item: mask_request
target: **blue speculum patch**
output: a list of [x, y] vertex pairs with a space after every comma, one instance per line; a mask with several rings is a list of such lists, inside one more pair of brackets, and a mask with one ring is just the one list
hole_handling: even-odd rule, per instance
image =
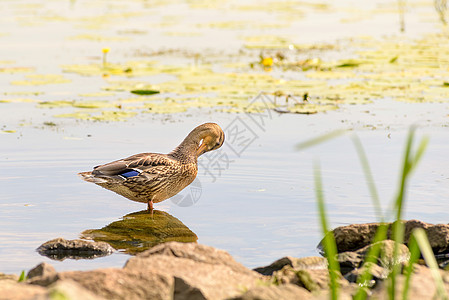
[[132, 177], [139, 175], [139, 172], [134, 170], [132, 170], [121, 174], [120, 175], [127, 178]]

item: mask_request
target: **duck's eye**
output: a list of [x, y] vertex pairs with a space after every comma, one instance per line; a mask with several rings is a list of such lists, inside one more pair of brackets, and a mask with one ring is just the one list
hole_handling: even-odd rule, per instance
[[217, 141], [216, 146], [220, 146], [220, 142], [218, 142]]

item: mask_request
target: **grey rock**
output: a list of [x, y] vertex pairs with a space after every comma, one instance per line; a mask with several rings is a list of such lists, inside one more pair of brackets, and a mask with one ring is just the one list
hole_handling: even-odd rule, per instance
[[82, 240], [67, 240], [63, 238], [57, 238], [46, 242], [40, 246], [36, 249], [39, 254], [43, 255], [55, 260], [63, 260], [67, 258], [76, 259], [91, 259], [104, 256], [110, 255], [114, 250], [110, 245], [105, 242], [94, 242]]
[[312, 257], [296, 258], [288, 256], [280, 259], [267, 266], [263, 267], [255, 268], [254, 271], [264, 275], [272, 275], [273, 272], [281, 270], [285, 266], [289, 266], [295, 269], [327, 269], [327, 259], [322, 257]]

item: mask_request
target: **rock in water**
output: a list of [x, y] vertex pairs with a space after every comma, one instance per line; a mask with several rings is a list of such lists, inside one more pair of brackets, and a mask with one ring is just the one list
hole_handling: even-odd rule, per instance
[[91, 242], [83, 240], [67, 240], [63, 238], [57, 238], [46, 242], [37, 248], [36, 251], [41, 255], [49, 257], [50, 259], [59, 260], [61, 261], [67, 258], [76, 259], [91, 259], [99, 257], [110, 255], [114, 250], [108, 243], [104, 242]]
[[[353, 224], [346, 226], [341, 226], [334, 229], [333, 231], [337, 246], [338, 252], [355, 251], [371, 244], [373, 240], [380, 223], [367, 223], [363, 224]], [[435, 254], [449, 253], [449, 224], [433, 224], [427, 223], [417, 220], [409, 220], [407, 221], [402, 221], [404, 228], [404, 243], [408, 243], [409, 238], [412, 232], [416, 228], [421, 228], [425, 230], [432, 248]], [[393, 223], [387, 223], [388, 228], [387, 239], [392, 239], [392, 227]], [[317, 247], [322, 252], [322, 240]]]

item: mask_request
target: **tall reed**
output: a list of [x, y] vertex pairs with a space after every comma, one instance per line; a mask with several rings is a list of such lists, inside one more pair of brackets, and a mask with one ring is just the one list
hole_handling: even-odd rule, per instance
[[[398, 261], [399, 247], [404, 241], [404, 227], [401, 220], [403, 213], [407, 188], [409, 179], [422, 157], [428, 144], [428, 137], [423, 137], [416, 148], [413, 147], [417, 127], [413, 126], [409, 130], [404, 151], [398, 189], [392, 207], [392, 212], [394, 216], [393, 231], [392, 237], [395, 242], [393, 261]], [[379, 224], [378, 228], [372, 241], [374, 245], [367, 254], [363, 263], [364, 271], [357, 281], [359, 287], [353, 299], [367, 299], [369, 283], [373, 278], [369, 268], [379, 257], [381, 244], [376, 242], [387, 240], [388, 225], [385, 221], [377, 191], [366, 154], [358, 137], [353, 135], [352, 140], [356, 149], [365, 177]], [[332, 299], [338, 299], [338, 281], [339, 267], [337, 259], [337, 247], [333, 233], [329, 229], [325, 206], [320, 164], [316, 163], [314, 172], [316, 196], [322, 231], [324, 236], [323, 243], [325, 254], [329, 264], [330, 287]], [[411, 256], [407, 266], [404, 271], [406, 278], [402, 293], [402, 299], [407, 299], [414, 265], [422, 253], [428, 266], [431, 270], [437, 289], [437, 297], [441, 299], [448, 299], [435, 258], [424, 230], [416, 229], [410, 237], [409, 246]], [[298, 144], [296, 149], [300, 150], [320, 144], [343, 134], [342, 130], [338, 130]], [[388, 295], [390, 299], [396, 299], [397, 289], [397, 279], [400, 274], [401, 264], [394, 264], [389, 275]]]

